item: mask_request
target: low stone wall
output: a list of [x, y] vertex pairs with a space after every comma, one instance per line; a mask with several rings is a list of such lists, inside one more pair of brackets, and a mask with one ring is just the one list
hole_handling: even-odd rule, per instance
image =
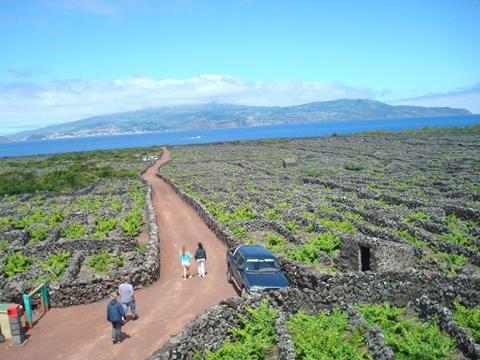
[[222, 300], [219, 304], [203, 312], [185, 326], [178, 334], [171, 338], [165, 346], [148, 357], [147, 360], [188, 359], [192, 359], [197, 351], [214, 351], [221, 347], [223, 343], [227, 338], [231, 327], [240, 327], [239, 314], [246, 315], [245, 307], [249, 306], [254, 307], [258, 306], [263, 298], [262, 294], [257, 296], [246, 298], [235, 297]]
[[[62, 307], [88, 303], [101, 300], [117, 289], [122, 277], [127, 274], [131, 277], [131, 281], [135, 288], [141, 288], [149, 285], [160, 278], [160, 248], [156, 218], [151, 197], [151, 186], [147, 188], [146, 203], [147, 224], [149, 233], [149, 239], [145, 256], [145, 260], [140, 263], [133, 261], [131, 266], [111, 273], [105, 276], [100, 276], [96, 275], [87, 279], [79, 279], [78, 274], [86, 256], [92, 253], [90, 248], [86, 251], [77, 251], [70, 261], [69, 268], [60, 281], [56, 283], [52, 283], [49, 288], [50, 304], [54, 307]], [[128, 250], [132, 250], [138, 242], [134, 238]], [[124, 249], [120, 244], [116, 251], [121, 253]], [[107, 249], [104, 247], [99, 250]]]
[[218, 223], [216, 219], [205, 209], [205, 207], [192, 197], [184, 192], [175, 184], [169, 179], [165, 177], [161, 174], [157, 172], [156, 175], [164, 181], [170, 186], [174, 189], [174, 190], [186, 204], [193, 208], [203, 221], [208, 227], [216, 236], [220, 240], [229, 248], [234, 246], [240, 243], [237, 239], [228, 234], [226, 229], [223, 225]]
[[387, 346], [386, 347], [384, 336], [382, 330], [378, 327], [374, 327], [370, 326], [364, 318], [357, 312], [353, 306], [349, 305], [347, 309], [347, 312], [349, 316], [349, 321], [352, 329], [357, 329], [355, 328], [361, 327], [365, 329], [365, 344], [369, 352], [375, 360], [394, 360], [394, 355], [393, 350]]
[[425, 296], [423, 296], [415, 301], [415, 307], [422, 317], [426, 318], [437, 317], [439, 326], [442, 330], [446, 332], [451, 336], [456, 339], [458, 346], [467, 357], [473, 359], [480, 359], [480, 344], [475, 343], [475, 342], [468, 330], [458, 325], [452, 318], [452, 312], [447, 307], [443, 307], [439, 304]]
[[278, 346], [278, 360], [296, 360], [296, 354], [294, 344], [285, 323], [286, 317], [285, 313], [281, 310], [276, 321], [276, 325]]
[[440, 273], [418, 272], [385, 272], [381, 273], [363, 272], [339, 273], [323, 273], [316, 271], [312, 267], [281, 258], [279, 259], [281, 266], [292, 286], [300, 288], [313, 290], [324, 304], [361, 303], [381, 303], [386, 301], [398, 306], [404, 306], [413, 300], [423, 295], [427, 295], [431, 299], [443, 305], [450, 305], [455, 299], [468, 306], [475, 306], [480, 304], [480, 276], [448, 276]]

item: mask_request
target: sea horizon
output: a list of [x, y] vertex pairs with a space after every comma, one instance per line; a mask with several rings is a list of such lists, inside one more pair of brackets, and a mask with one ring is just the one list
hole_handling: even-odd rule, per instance
[[141, 147], [160, 145], [180, 145], [203, 144], [282, 138], [303, 138], [327, 136], [333, 134], [344, 135], [372, 131], [391, 131], [418, 130], [426, 127], [431, 128], [446, 128], [474, 126], [480, 124], [480, 114], [443, 117], [364, 120], [358, 120], [286, 125], [272, 125], [228, 128], [197, 130], [150, 132], [107, 135], [102, 134], [90, 136], [35, 140], [27, 140], [3, 143], [0, 144], [0, 158], [45, 155], [59, 153]]

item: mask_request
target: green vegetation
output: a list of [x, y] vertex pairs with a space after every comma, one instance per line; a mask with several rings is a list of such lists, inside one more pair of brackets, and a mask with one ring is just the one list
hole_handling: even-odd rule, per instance
[[58, 280], [63, 276], [65, 272], [68, 267], [68, 261], [71, 255], [69, 251], [62, 251], [58, 253], [50, 255], [47, 261], [40, 263], [41, 267], [49, 273], [49, 282], [54, 282]]
[[455, 215], [450, 215], [446, 218], [450, 232], [450, 233], [440, 235], [439, 237], [444, 240], [453, 244], [464, 246], [468, 247], [473, 245], [473, 236], [469, 233], [467, 225], [460, 222]]
[[11, 221], [11, 217], [7, 216], [5, 217], [0, 217], [0, 230], [1, 230], [10, 224], [12, 220]]
[[246, 229], [244, 227], [233, 224], [229, 224], [228, 227], [228, 228], [232, 234], [233, 235], [238, 238], [245, 238], [247, 233]]
[[56, 210], [49, 214], [49, 216], [47, 220], [47, 224], [51, 226], [56, 227], [64, 220], [65, 216], [65, 214], [60, 210]]
[[148, 249], [148, 248], [147, 244], [143, 243], [139, 243], [137, 246], [137, 251], [141, 253], [146, 253]]
[[142, 225], [143, 227], [144, 222], [141, 210], [137, 208], [135, 208], [126, 213], [123, 220], [120, 224], [124, 234], [133, 237], [138, 235], [141, 231]]
[[358, 230], [350, 221], [346, 220], [341, 221], [331, 220], [327, 218], [321, 218], [319, 221], [321, 225], [322, 225], [328, 228], [328, 229], [335, 230], [340, 232], [353, 233], [357, 232]]
[[339, 248], [341, 244], [341, 239], [337, 236], [331, 233], [323, 233], [313, 239], [309, 240], [306, 244], [294, 247], [293, 249], [287, 252], [287, 257], [293, 260], [305, 263], [313, 263], [317, 262], [320, 258], [320, 254], [322, 251], [327, 253], [329, 256], [333, 256], [335, 250]]
[[353, 331], [349, 331], [348, 314], [335, 308], [329, 316], [323, 312], [313, 316], [300, 312], [287, 321], [287, 326], [292, 336], [297, 356], [300, 359], [371, 359], [364, 343], [364, 329], [360, 328]]
[[402, 238], [407, 241], [411, 244], [418, 247], [426, 247], [429, 245], [428, 244], [417, 239], [417, 238], [406, 231], [402, 230], [399, 230], [395, 232], [396, 235]]
[[364, 167], [362, 165], [358, 164], [353, 164], [351, 163], [344, 166], [344, 169], [351, 171], [360, 171], [364, 169]]
[[9, 256], [6, 256], [6, 263], [3, 269], [3, 271], [9, 279], [16, 275], [16, 274], [21, 273], [30, 269], [30, 265], [33, 263], [33, 259], [25, 256], [19, 252], [15, 252]]
[[14, 223], [14, 227], [17, 229], [24, 229], [29, 227], [35, 224], [40, 222], [46, 215], [43, 211], [39, 210], [37, 210], [32, 213], [19, 219], [18, 221]]
[[64, 169], [52, 170], [42, 173], [37, 173], [32, 171], [20, 170], [11, 170], [0, 173], [0, 195], [12, 194], [31, 193], [38, 191], [67, 192], [78, 190], [86, 187], [92, 184], [100, 178], [130, 178], [138, 176], [137, 172], [124, 169], [115, 169], [109, 165], [97, 166], [91, 163], [81, 163], [79, 164], [72, 164]]
[[10, 244], [9, 241], [5, 240], [0, 240], [0, 250], [7, 250]]
[[72, 239], [76, 239], [74, 240], [81, 239], [85, 234], [89, 225], [73, 222], [69, 224], [68, 224], [66, 228], [61, 231], [61, 236], [67, 238]]
[[429, 215], [421, 211], [419, 212], [412, 213], [406, 216], [402, 221], [408, 224], [412, 224], [416, 219], [425, 220], [429, 220], [430, 218], [430, 216]]
[[271, 209], [271, 208], [264, 211], [263, 215], [266, 219], [275, 220], [281, 220], [283, 217], [282, 213], [275, 209]]
[[[203, 359], [208, 360], [256, 360], [268, 358], [269, 352], [275, 347], [276, 341], [276, 332], [275, 323], [278, 310], [269, 308], [267, 299], [257, 308], [246, 308], [249, 316], [247, 317], [240, 316], [240, 320], [242, 324], [242, 328], [231, 328], [230, 331], [234, 337], [235, 341], [226, 340], [220, 349], [214, 352], [206, 352]], [[202, 358], [199, 353], [196, 358], [200, 359]]]
[[91, 236], [91, 238], [98, 240], [102, 240], [106, 238], [109, 234], [117, 225], [117, 221], [115, 218], [101, 217], [100, 217], [95, 220], [95, 225], [94, 232]]
[[115, 257], [111, 256], [111, 254], [105, 251], [97, 255], [92, 255], [88, 261], [87, 264], [90, 268], [94, 269], [96, 273], [103, 275], [107, 275], [112, 271], [114, 266], [119, 267], [123, 266], [123, 257], [119, 256]]
[[461, 305], [460, 303], [456, 302], [455, 307], [454, 319], [459, 325], [470, 329], [472, 334], [473, 338], [477, 344], [480, 344], [480, 306], [474, 307], [476, 308], [469, 309]]
[[33, 243], [37, 243], [41, 241], [45, 240], [48, 234], [48, 228], [44, 225], [39, 225], [35, 227], [33, 227], [29, 230], [29, 234]]
[[444, 359], [455, 351], [455, 341], [449, 336], [438, 329], [436, 318], [426, 323], [419, 322], [418, 320], [406, 318], [406, 314], [405, 309], [392, 307], [387, 303], [383, 305], [368, 305], [359, 307], [359, 309], [367, 321], [372, 325], [380, 326], [383, 331], [385, 336], [386, 344], [394, 350], [397, 359]]

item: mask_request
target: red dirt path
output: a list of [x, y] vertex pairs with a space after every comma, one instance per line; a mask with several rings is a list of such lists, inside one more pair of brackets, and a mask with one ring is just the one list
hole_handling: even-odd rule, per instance
[[[29, 338], [25, 346], [20, 348], [0, 344], [0, 359], [5, 360], [35, 359], [39, 360], [68, 359], [72, 360], [85, 359], [97, 360], [106, 359], [142, 359], [161, 347], [189, 321], [204, 310], [216, 304], [223, 298], [236, 295], [234, 289], [226, 281], [225, 247], [206, 226], [194, 211], [180, 199], [173, 189], [155, 175], [156, 168], [168, 161], [170, 155], [167, 149], [161, 159], [145, 173], [144, 178], [152, 185], [152, 197], [158, 223], [161, 249], [161, 272], [160, 279], [149, 287], [136, 291], [137, 310], [140, 316], [140, 320], [128, 322], [121, 330], [129, 336], [120, 344], [113, 345], [111, 341], [111, 325], [106, 320], [107, 301], [58, 309], [51, 309], [28, 334]], [[193, 254], [197, 241], [202, 241], [207, 251], [208, 260], [205, 267], [208, 273], [206, 278], [195, 277], [186, 281], [182, 279], [182, 272], [177, 255], [181, 245], [186, 244]], [[196, 265], [192, 264], [191, 273], [196, 273]]]

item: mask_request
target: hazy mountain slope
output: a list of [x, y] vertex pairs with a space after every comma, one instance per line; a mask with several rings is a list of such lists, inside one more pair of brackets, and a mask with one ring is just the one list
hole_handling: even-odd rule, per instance
[[442, 108], [431, 108], [408, 106], [393, 106], [376, 101], [361, 99], [357, 100], [340, 100], [324, 102], [319, 102], [287, 107], [266, 107], [211, 103], [209, 104], [166, 107], [98, 116], [30, 131], [15, 134], [12, 138], [18, 139], [32, 137], [45, 137], [78, 136], [102, 134], [112, 134], [157, 131], [167, 131], [229, 127], [253, 126], [275, 124], [287, 124], [366, 119], [382, 119], [447, 116], [470, 115], [469, 111], [464, 109]]

